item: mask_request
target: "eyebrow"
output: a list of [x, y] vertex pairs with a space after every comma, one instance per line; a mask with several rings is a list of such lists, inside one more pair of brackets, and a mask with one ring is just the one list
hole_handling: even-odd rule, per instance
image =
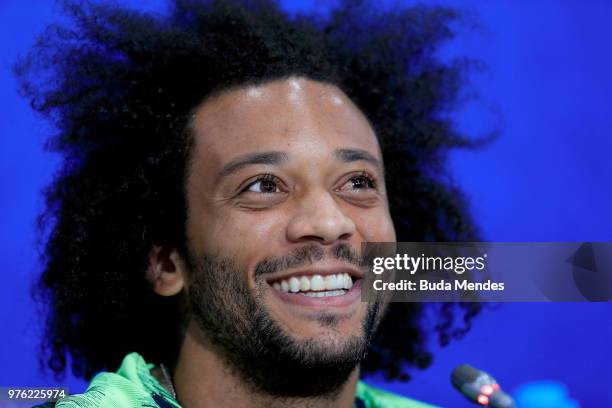
[[334, 156], [341, 161], [346, 163], [358, 161], [365, 161], [370, 163], [377, 167], [382, 168], [379, 160], [370, 153], [364, 150], [360, 149], [336, 149], [334, 152]]
[[225, 177], [251, 165], [262, 164], [277, 165], [287, 161], [288, 157], [286, 153], [277, 151], [268, 151], [266, 152], [252, 153], [239, 156], [233, 159], [222, 168], [218, 174], [218, 179]]

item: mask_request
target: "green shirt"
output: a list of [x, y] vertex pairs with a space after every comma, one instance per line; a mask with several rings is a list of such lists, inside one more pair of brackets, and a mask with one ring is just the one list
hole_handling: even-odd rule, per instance
[[[161, 408], [182, 408], [172, 396], [157, 380], [150, 372], [154, 365], [146, 362], [139, 353], [130, 353], [124, 359], [116, 373], [104, 372], [100, 373], [93, 378], [85, 393], [69, 396], [60, 400], [55, 404], [55, 408], [129, 408], [138, 407]], [[375, 388], [360, 381], [357, 383], [355, 408], [434, 408], [432, 406]], [[50, 404], [42, 407], [54, 406]]]

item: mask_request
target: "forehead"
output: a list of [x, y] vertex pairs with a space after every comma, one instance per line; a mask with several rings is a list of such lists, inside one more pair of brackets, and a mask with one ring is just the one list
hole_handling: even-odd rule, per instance
[[245, 87], [224, 92], [203, 103], [196, 113], [194, 125], [196, 156], [205, 156], [210, 165], [219, 165], [237, 155], [259, 151], [286, 150], [290, 159], [292, 150], [309, 151], [313, 153], [325, 154], [330, 150], [351, 147], [366, 150], [380, 158], [378, 142], [370, 125], [362, 113], [341, 90], [332, 85], [301, 78], [292, 77], [287, 79], [270, 82], [262, 85]]

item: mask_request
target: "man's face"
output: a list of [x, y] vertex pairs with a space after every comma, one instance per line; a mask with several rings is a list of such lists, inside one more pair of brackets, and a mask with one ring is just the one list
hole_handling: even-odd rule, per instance
[[[357, 257], [362, 242], [395, 241], [395, 236], [385, 193], [382, 157], [376, 137], [364, 116], [337, 87], [301, 78], [291, 78], [225, 92], [205, 102], [197, 112], [194, 124], [195, 143], [187, 186], [188, 221], [187, 234], [193, 269], [187, 288], [192, 297], [199, 298], [202, 293], [212, 294], [200, 269], [215, 269], [204, 273], [218, 282], [217, 293], [249, 298], [244, 307], [217, 307], [215, 314], [225, 310], [230, 321], [246, 323], [255, 311], [295, 346], [306, 345], [335, 359], [365, 336], [364, 328], [371, 305], [360, 301], [360, 271]], [[206, 303], [214, 299], [198, 299], [203, 314], [212, 314]], [[243, 325], [244, 330], [255, 330], [253, 326]]]

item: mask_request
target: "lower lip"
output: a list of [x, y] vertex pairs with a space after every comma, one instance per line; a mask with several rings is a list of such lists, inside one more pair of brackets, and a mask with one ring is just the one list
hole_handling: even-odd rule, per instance
[[362, 279], [358, 279], [353, 285], [345, 294], [336, 296], [316, 297], [311, 297], [298, 293], [282, 292], [271, 287], [274, 293], [282, 300], [286, 302], [308, 307], [342, 307], [350, 305], [354, 303], [360, 299], [361, 289], [361, 283]]

